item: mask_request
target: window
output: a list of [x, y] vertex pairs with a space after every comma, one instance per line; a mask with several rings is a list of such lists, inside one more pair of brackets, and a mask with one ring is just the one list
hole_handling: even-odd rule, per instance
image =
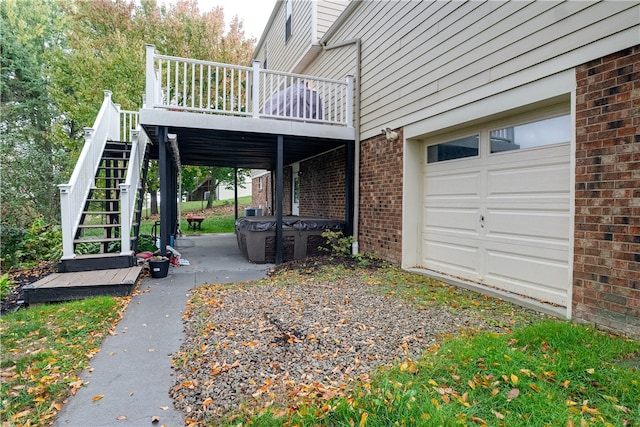
[[538, 121], [526, 124], [490, 131], [490, 143], [491, 153], [530, 148], [560, 143], [569, 142], [571, 138], [571, 129], [570, 114], [557, 117]]
[[292, 32], [292, 4], [293, 0], [286, 0], [286, 18], [285, 37], [285, 41], [288, 41], [291, 36]]
[[469, 157], [478, 156], [479, 152], [479, 135], [474, 135], [467, 137], [458, 139], [430, 146], [427, 149], [427, 163], [431, 163]]

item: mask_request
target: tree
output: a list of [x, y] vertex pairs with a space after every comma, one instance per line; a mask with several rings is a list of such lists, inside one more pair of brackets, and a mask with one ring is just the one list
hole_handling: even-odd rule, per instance
[[0, 53], [1, 61], [0, 86], [0, 158], [2, 163], [0, 167], [0, 195], [2, 202], [2, 222], [6, 225], [25, 227], [41, 214], [49, 222], [55, 222], [59, 216], [59, 201], [56, 185], [62, 182], [62, 177], [68, 170], [68, 157], [63, 145], [51, 128], [60, 119], [55, 102], [50, 95], [45, 51], [60, 44], [60, 26], [63, 21], [55, 2], [48, 0], [31, 0], [25, 1], [5, 0], [0, 3]]
[[[255, 40], [245, 39], [241, 21], [235, 16], [228, 33], [224, 33], [224, 12], [219, 6], [200, 14], [196, 0], [181, 0], [169, 6], [159, 6], [155, 0], [142, 0], [138, 3], [133, 0], [68, 0], [62, 4], [69, 21], [67, 32], [68, 45], [51, 52], [52, 80], [56, 99], [64, 112], [65, 121], [62, 125], [75, 146], [80, 147], [82, 140], [82, 127], [91, 125], [101, 104], [103, 89], [112, 90], [114, 101], [120, 103], [124, 109], [136, 110], [140, 106], [145, 82], [145, 43], [154, 44], [159, 52], [164, 54], [212, 61], [243, 64], [249, 64]], [[157, 212], [157, 200], [153, 197], [158, 188], [157, 168], [150, 168], [147, 188], [152, 196], [151, 212]]]

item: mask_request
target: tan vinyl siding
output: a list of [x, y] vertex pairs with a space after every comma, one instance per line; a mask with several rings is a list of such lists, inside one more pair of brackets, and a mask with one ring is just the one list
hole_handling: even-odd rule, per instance
[[330, 26], [334, 23], [337, 18], [344, 10], [348, 4], [350, 0], [319, 0], [317, 3], [317, 38], [320, 39], [326, 32]]
[[[472, 102], [500, 91], [505, 91], [574, 67], [587, 61], [640, 43], [640, 5], [636, 2], [463, 2], [390, 2], [368, 1], [361, 3], [328, 41], [328, 45], [356, 37], [362, 39], [362, 95], [361, 126], [363, 138], [378, 134], [381, 126], [399, 127]], [[321, 54], [304, 72], [340, 79], [355, 70], [355, 54], [350, 46]]]
[[293, 1], [292, 8], [292, 29], [291, 36], [287, 42], [285, 40], [286, 8], [284, 0], [276, 4], [279, 9], [276, 17], [272, 25], [267, 31], [266, 37], [261, 49], [256, 56], [263, 64], [266, 55], [268, 69], [282, 71], [291, 71], [300, 59], [310, 47], [311, 39], [311, 20], [312, 14], [311, 10], [313, 3], [309, 1]]

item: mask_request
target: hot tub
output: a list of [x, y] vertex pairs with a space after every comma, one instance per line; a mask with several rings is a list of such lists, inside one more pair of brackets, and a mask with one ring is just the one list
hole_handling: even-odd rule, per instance
[[[322, 253], [317, 247], [325, 245], [325, 239], [320, 235], [326, 230], [341, 231], [344, 225], [343, 221], [321, 218], [286, 216], [283, 219], [283, 262], [295, 259], [303, 259], [308, 256], [318, 255]], [[240, 250], [250, 262], [259, 263], [271, 263], [275, 262], [276, 243], [275, 239], [276, 227], [276, 216], [251, 216], [237, 219], [235, 226], [237, 239]]]

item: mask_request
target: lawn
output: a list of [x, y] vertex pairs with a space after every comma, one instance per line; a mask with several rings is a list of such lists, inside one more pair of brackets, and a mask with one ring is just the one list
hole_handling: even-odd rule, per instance
[[[206, 202], [196, 201], [182, 202], [180, 207], [182, 215], [180, 219], [180, 229], [184, 234], [205, 233], [231, 233], [235, 231], [234, 200], [221, 200], [213, 202], [213, 207], [206, 210]], [[140, 231], [141, 234], [152, 234], [153, 224], [160, 219], [155, 216], [149, 216], [148, 211], [144, 210]], [[194, 230], [189, 228], [185, 216], [189, 213], [205, 216], [205, 220], [201, 223], [201, 228]], [[238, 198], [238, 211], [239, 216], [243, 216], [244, 208], [249, 206], [251, 202], [251, 196], [247, 196]]]
[[98, 352], [101, 342], [120, 317], [129, 298], [98, 297], [69, 303], [36, 306], [0, 316], [0, 346], [2, 350], [0, 358], [1, 395], [0, 418], [3, 426], [47, 425], [51, 423], [67, 397], [83, 385], [78, 376], [84, 369], [88, 368], [91, 357]]

